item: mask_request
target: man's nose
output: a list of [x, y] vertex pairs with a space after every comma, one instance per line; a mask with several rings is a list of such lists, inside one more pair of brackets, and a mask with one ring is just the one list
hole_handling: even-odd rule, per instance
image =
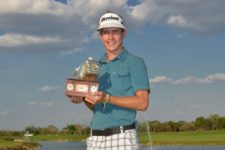
[[109, 32], [109, 35], [108, 35], [111, 40], [113, 37], [113, 32]]

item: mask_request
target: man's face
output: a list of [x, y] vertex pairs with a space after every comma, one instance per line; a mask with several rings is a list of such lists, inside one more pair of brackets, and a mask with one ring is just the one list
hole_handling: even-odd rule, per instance
[[117, 28], [111, 27], [109, 28], [104, 28], [101, 30], [100, 31], [100, 38], [104, 46], [108, 52], [113, 52], [120, 51], [122, 49], [123, 45], [123, 39], [125, 36], [126, 32], [124, 31], [120, 28]]

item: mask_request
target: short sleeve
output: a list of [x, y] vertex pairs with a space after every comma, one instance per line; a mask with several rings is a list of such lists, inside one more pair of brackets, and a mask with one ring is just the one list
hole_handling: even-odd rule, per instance
[[132, 86], [135, 92], [139, 90], [148, 90], [149, 93], [150, 91], [150, 86], [149, 81], [148, 74], [146, 66], [144, 62], [141, 58], [135, 57], [134, 58], [129, 60], [129, 67], [130, 75]]

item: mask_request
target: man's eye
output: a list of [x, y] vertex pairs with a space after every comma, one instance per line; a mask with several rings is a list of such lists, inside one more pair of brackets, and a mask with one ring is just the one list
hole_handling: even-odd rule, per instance
[[113, 33], [116, 34], [120, 32], [118, 30], [114, 30]]
[[108, 32], [106, 31], [101, 32], [104, 34], [108, 34]]

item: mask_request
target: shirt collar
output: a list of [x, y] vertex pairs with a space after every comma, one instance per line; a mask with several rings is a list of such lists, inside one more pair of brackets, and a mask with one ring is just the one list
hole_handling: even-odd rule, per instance
[[[124, 48], [113, 60], [113, 61], [118, 59], [119, 60], [123, 61], [123, 59], [124, 61], [128, 53], [128, 51]], [[99, 62], [100, 60], [100, 63], [107, 63], [107, 59], [105, 58], [107, 58], [107, 54], [106, 53], [100, 58]]]

